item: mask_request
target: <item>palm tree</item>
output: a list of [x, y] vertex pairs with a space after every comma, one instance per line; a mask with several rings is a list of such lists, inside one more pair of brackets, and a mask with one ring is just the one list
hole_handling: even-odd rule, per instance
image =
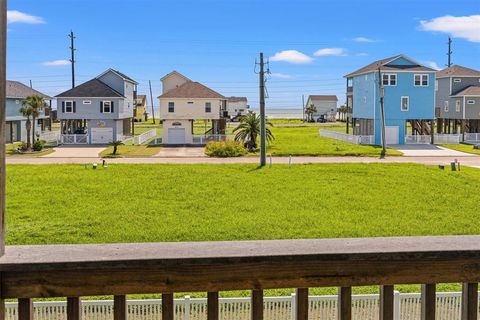
[[307, 115], [307, 121], [313, 121], [313, 114], [317, 112], [317, 110], [314, 104], [310, 104], [305, 110], [305, 111]]
[[113, 146], [113, 150], [112, 154], [115, 155], [116, 155], [118, 146], [124, 145], [125, 144], [121, 141], [119, 140], [115, 140], [110, 143], [110, 146]]
[[30, 133], [32, 125], [31, 122], [30, 117], [31, 117], [33, 113], [33, 109], [30, 105], [25, 102], [27, 101], [23, 101], [22, 103], [22, 107], [20, 108], [19, 112], [21, 112], [26, 119], [26, 123], [25, 125], [27, 133], [27, 151], [31, 151], [31, 138]]
[[32, 141], [35, 141], [35, 136], [36, 118], [39, 116], [40, 110], [47, 108], [48, 108], [48, 106], [45, 102], [43, 97], [40, 95], [35, 94], [27, 97], [25, 99], [21, 104], [28, 105], [32, 108], [32, 115], [31, 113], [33, 125], [32, 132]]
[[[255, 113], [251, 112], [241, 117], [240, 118], [240, 123], [233, 131], [235, 134], [235, 141], [243, 142], [245, 147], [251, 152], [257, 150], [257, 138], [260, 134], [260, 116], [257, 116]], [[266, 141], [270, 142], [274, 140], [274, 136], [268, 127], [266, 127]], [[266, 122], [266, 126], [273, 126], [270, 122]]]

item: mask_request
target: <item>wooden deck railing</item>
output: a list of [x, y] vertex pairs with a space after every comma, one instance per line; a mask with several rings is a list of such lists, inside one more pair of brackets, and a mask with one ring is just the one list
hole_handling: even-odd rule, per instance
[[219, 319], [218, 292], [226, 290], [252, 290], [252, 319], [263, 319], [263, 290], [275, 288], [297, 288], [296, 314], [298, 319], [308, 319], [308, 287], [339, 286], [338, 320], [351, 319], [351, 302], [352, 286], [379, 285], [381, 294], [380, 319], [393, 319], [394, 284], [422, 284], [422, 319], [435, 319], [435, 283], [463, 282], [463, 298], [462, 319], [476, 319], [478, 306], [477, 283], [480, 278], [480, 236], [451, 236], [447, 237], [424, 237], [300, 240], [215, 242], [83, 245], [23, 246], [6, 247], [5, 255], [0, 258], [1, 299], [17, 298], [19, 302], [19, 320], [31, 320], [33, 313], [32, 298], [67, 297], [68, 320], [80, 319], [80, 296], [114, 295], [114, 320], [123, 320], [127, 317], [125, 294], [148, 293], [162, 293], [162, 319], [170, 320], [174, 318], [173, 297], [174, 292], [197, 291], [208, 292], [208, 319]]

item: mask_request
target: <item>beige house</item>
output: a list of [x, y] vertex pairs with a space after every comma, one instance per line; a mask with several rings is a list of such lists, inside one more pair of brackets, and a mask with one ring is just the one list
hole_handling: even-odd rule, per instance
[[238, 97], [232, 96], [227, 98], [227, 107], [228, 117], [233, 118], [244, 115], [249, 111], [249, 107], [247, 97]]
[[205, 130], [199, 135], [204, 137], [213, 135], [224, 134], [226, 125], [226, 98], [222, 95], [211, 89], [197, 82], [192, 81], [186, 77], [175, 71], [173, 71], [162, 78], [162, 95], [158, 97], [160, 102], [160, 119], [163, 124], [163, 136], [162, 140], [164, 144], [182, 145], [195, 143], [195, 136], [193, 130], [195, 120], [203, 120]]
[[317, 111], [313, 114], [313, 118], [316, 122], [319, 118], [323, 118], [329, 121], [334, 122], [336, 117], [337, 109], [337, 105], [338, 99], [336, 95], [310, 95], [307, 100], [305, 107], [312, 105], [314, 105]]

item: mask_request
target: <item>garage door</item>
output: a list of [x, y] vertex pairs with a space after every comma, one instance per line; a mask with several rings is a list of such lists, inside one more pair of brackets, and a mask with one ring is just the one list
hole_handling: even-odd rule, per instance
[[392, 145], [400, 143], [399, 142], [399, 127], [397, 126], [386, 126], [385, 129], [386, 144], [388, 145]]
[[91, 131], [91, 143], [94, 144], [107, 144], [113, 141], [113, 128], [92, 128]]
[[168, 131], [168, 143], [171, 144], [185, 144], [185, 128], [169, 128]]

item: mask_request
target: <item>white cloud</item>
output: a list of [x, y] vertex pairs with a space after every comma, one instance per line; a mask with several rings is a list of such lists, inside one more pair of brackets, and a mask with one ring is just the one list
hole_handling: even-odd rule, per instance
[[282, 61], [291, 63], [296, 64], [307, 64], [312, 62], [313, 60], [312, 58], [308, 56], [303, 53], [296, 50], [285, 50], [275, 54], [273, 57], [270, 57], [270, 61]]
[[353, 41], [363, 43], [370, 43], [377, 42], [377, 40], [372, 39], [364, 37], [357, 37], [353, 39]]
[[434, 61], [426, 61], [425, 64], [429, 67], [436, 70], [441, 70], [442, 68]]
[[314, 56], [346, 56], [346, 50], [342, 48], [326, 48], [318, 50], [314, 54]]
[[292, 77], [291, 75], [280, 73], [272, 73], [269, 75], [273, 78], [284, 79], [291, 79]]
[[369, 56], [369, 54], [364, 52], [360, 52], [362, 53], [356, 53], [355, 55], [360, 57], [365, 56]]
[[70, 65], [70, 61], [69, 60], [61, 59], [63, 60], [59, 60], [47, 61], [42, 63], [43, 66], [61, 66]]
[[44, 19], [42, 17], [30, 15], [16, 10], [8, 10], [7, 13], [7, 23], [16, 23], [37, 24], [42, 24], [46, 23]]
[[441, 32], [449, 34], [454, 37], [461, 38], [465, 39], [472, 42], [480, 42], [480, 15], [462, 16], [454, 17], [456, 16], [445, 16], [439, 17], [426, 21], [420, 21], [420, 29], [427, 31], [434, 31]]

